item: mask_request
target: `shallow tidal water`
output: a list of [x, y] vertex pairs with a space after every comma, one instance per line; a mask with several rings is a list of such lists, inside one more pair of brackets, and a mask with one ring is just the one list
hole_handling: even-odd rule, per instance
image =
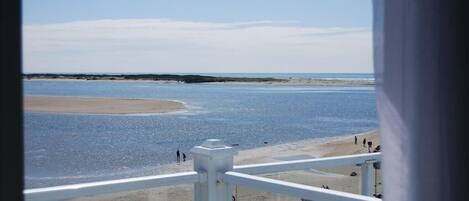
[[239, 144], [238, 149], [246, 149], [306, 139], [344, 135], [368, 131], [377, 127], [375, 92], [373, 87], [330, 87], [286, 86], [259, 84], [162, 84], [147, 82], [77, 81], [24, 81], [24, 95], [48, 95], [129, 98], [151, 98], [183, 101], [187, 107], [187, 111], [164, 114], [130, 115], [103, 115], [36, 113], [26, 112], [24, 116], [25, 172], [25, 188], [31, 188], [146, 175], [162, 165], [174, 162], [176, 148], [187, 154], [194, 145], [200, 145], [206, 138], [221, 138], [228, 144]]

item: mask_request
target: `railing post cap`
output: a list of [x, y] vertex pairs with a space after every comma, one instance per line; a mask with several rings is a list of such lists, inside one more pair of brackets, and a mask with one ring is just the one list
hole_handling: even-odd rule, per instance
[[222, 140], [218, 139], [206, 139], [200, 146], [196, 146], [191, 149], [191, 153], [198, 155], [203, 155], [213, 157], [222, 157], [231, 155], [232, 156], [238, 154], [237, 150], [232, 147], [228, 146], [226, 146]]
[[208, 139], [204, 141], [201, 146], [203, 147], [210, 148], [224, 148], [225, 146], [224, 142], [222, 140], [218, 139]]

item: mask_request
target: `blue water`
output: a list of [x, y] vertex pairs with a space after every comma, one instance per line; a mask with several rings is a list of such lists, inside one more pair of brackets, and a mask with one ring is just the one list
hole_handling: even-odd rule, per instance
[[313, 138], [343, 135], [367, 131], [377, 127], [377, 120], [375, 104], [375, 93], [373, 87], [308, 87], [300, 86], [191, 84], [163, 84], [138, 82], [80, 81], [24, 81], [24, 95], [52, 95], [133, 98], [154, 98], [184, 101], [189, 109], [185, 112], [155, 115], [90, 115], [39, 113], [25, 112], [24, 117], [25, 141], [25, 183], [27, 188], [48, 186], [150, 174], [161, 165], [174, 162], [176, 148], [186, 153], [195, 145], [199, 145], [206, 138], [221, 138], [228, 144], [240, 144], [239, 149], [245, 149], [264, 146], [264, 141], [274, 144]]

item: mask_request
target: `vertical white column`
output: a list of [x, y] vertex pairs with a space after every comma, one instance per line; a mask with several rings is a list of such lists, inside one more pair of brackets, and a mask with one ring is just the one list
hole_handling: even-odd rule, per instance
[[233, 156], [237, 154], [237, 151], [233, 148], [225, 145], [221, 140], [215, 139], [208, 139], [200, 146], [196, 146], [190, 150], [193, 155], [194, 161], [194, 170], [201, 174], [206, 174], [207, 179], [194, 184], [194, 201], [231, 201], [232, 197], [232, 187], [220, 181], [218, 175], [224, 173], [233, 169]]
[[373, 169], [373, 162], [375, 161], [366, 161], [365, 163], [361, 164], [360, 163], [361, 169], [361, 194], [363, 195], [372, 196], [373, 194], [373, 182], [374, 178]]

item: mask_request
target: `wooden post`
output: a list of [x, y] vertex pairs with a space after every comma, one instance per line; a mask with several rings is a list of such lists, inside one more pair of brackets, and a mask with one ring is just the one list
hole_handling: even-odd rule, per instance
[[207, 179], [202, 182], [198, 182], [194, 184], [194, 201], [231, 201], [232, 197], [233, 187], [225, 183], [219, 178], [222, 173], [233, 170], [233, 156], [237, 154], [237, 151], [231, 147], [225, 145], [221, 140], [215, 139], [208, 139], [200, 146], [194, 147], [191, 151], [194, 157], [194, 170], [200, 173], [206, 173]]

